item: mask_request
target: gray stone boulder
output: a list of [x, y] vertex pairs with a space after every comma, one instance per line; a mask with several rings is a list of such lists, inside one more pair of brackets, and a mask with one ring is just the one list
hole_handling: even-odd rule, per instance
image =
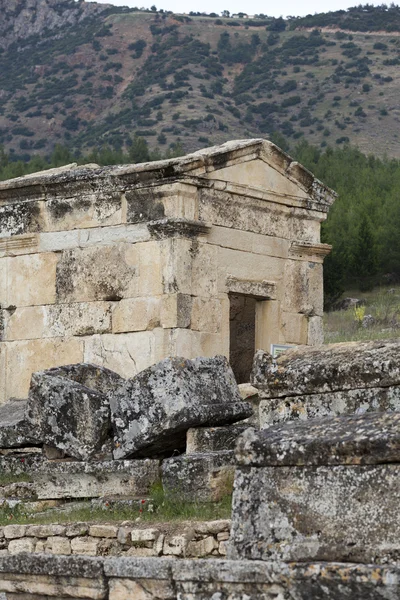
[[44, 372], [49, 375], [60, 377], [74, 381], [86, 387], [106, 395], [113, 392], [126, 380], [112, 370], [90, 363], [78, 363], [52, 368]]
[[21, 448], [40, 445], [40, 443], [35, 437], [31, 427], [26, 420], [25, 416], [27, 404], [26, 400], [11, 400], [0, 407], [0, 448], [4, 449]]
[[249, 417], [253, 413], [250, 405], [241, 399], [233, 373], [225, 357], [217, 356], [213, 358], [199, 358], [192, 360], [181, 358], [168, 358], [125, 381], [115, 393], [110, 396], [111, 413], [115, 436], [114, 458], [151, 456], [185, 448], [186, 431], [191, 427], [226, 425]]
[[27, 419], [36, 435], [43, 443], [62, 450], [68, 455], [81, 460], [88, 460], [92, 458], [99, 452], [110, 436], [110, 410], [108, 397], [73, 380], [39, 371], [32, 376], [27, 409]]

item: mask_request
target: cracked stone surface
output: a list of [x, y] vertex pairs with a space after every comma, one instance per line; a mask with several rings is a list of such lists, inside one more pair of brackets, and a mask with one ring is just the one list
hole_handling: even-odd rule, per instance
[[123, 383], [120, 387], [110, 398], [112, 421], [115, 434], [115, 443], [114, 458], [120, 458], [135, 456], [150, 456], [185, 447], [186, 432], [190, 427], [224, 425], [244, 419], [252, 414], [251, 406], [241, 399], [233, 373], [225, 357], [219, 356], [212, 358], [199, 358], [192, 360], [181, 358], [168, 358], [149, 368]]
[[356, 415], [298, 421], [272, 426], [267, 429], [259, 431], [247, 429], [239, 439], [236, 448], [236, 459], [239, 465], [258, 466], [281, 466], [371, 464], [394, 462], [400, 462], [400, 413], [368, 413], [360, 415]]
[[37, 445], [39, 441], [33, 437], [31, 427], [26, 420], [26, 412], [27, 402], [24, 400], [12, 400], [0, 406], [0, 448], [22, 448]]
[[107, 396], [70, 379], [42, 372], [37, 372], [32, 377], [27, 410], [27, 418], [39, 439], [46, 444], [64, 451], [68, 455], [83, 460], [89, 460], [99, 451], [110, 437], [110, 408]]

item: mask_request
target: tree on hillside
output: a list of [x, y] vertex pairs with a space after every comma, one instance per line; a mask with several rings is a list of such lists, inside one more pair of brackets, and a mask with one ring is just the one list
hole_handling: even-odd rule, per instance
[[354, 277], [358, 280], [360, 289], [363, 290], [371, 289], [373, 286], [373, 279], [377, 271], [377, 259], [375, 239], [373, 233], [370, 221], [367, 215], [363, 213], [359, 224], [355, 246], [353, 252], [352, 260]]

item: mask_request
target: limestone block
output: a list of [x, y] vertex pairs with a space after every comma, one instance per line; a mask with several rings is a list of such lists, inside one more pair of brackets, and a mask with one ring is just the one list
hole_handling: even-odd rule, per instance
[[48, 200], [45, 205], [46, 223], [46, 227], [47, 231], [61, 231], [100, 226], [108, 226], [120, 224], [122, 216], [121, 197], [121, 193], [117, 192], [88, 194], [81, 195], [77, 198], [73, 198], [63, 199], [59, 197]]
[[89, 536], [103, 538], [116, 538], [118, 533], [118, 527], [111, 525], [91, 525], [89, 529]]
[[23, 538], [19, 539], [13, 539], [9, 542], [8, 549], [8, 553], [12, 555], [17, 554], [28, 552], [32, 553], [35, 549], [36, 540], [32, 538]]
[[125, 545], [130, 543], [130, 534], [132, 529], [131, 527], [127, 527], [123, 526], [125, 527], [120, 527], [118, 528], [117, 539], [120, 544]]
[[302, 314], [288, 313], [282, 312], [282, 333], [286, 343], [293, 344], [304, 344], [307, 342], [308, 330], [308, 320], [306, 316]]
[[143, 298], [136, 298], [124, 299], [114, 305], [112, 316], [112, 327], [113, 333], [122, 333], [129, 332], [150, 330], [160, 326], [160, 310], [161, 298], [141, 297]]
[[95, 538], [89, 537], [76, 537], [71, 539], [71, 549], [73, 554], [76, 554], [92, 556], [97, 556], [100, 540]]
[[52, 337], [63, 337], [88, 335], [111, 332], [111, 304], [104, 302], [92, 302], [88, 303], [81, 303], [17, 308], [6, 320], [5, 340], [19, 340]]
[[202, 298], [194, 297], [193, 301], [191, 319], [191, 329], [204, 332], [217, 333], [220, 331], [221, 325], [222, 310], [221, 309], [221, 300], [214, 298]]
[[193, 297], [187, 294], [175, 293], [177, 294], [170, 294], [162, 296], [161, 305], [161, 315], [160, 313], [161, 325], [164, 328], [188, 328], [191, 324], [191, 314], [193, 299]]
[[0, 307], [9, 307], [8, 298], [8, 258], [6, 257], [0, 257]]
[[[136, 497], [142, 498], [149, 494], [151, 487], [160, 481], [160, 470], [159, 461], [147, 459], [138, 461], [98, 461], [87, 462], [73, 461], [69, 462], [63, 461], [52, 463], [47, 461], [36, 466], [35, 479], [36, 492], [39, 499], [74, 498], [94, 498], [107, 496]], [[67, 537], [80, 534], [84, 535], [87, 530], [87, 524], [79, 524], [76, 529], [70, 529], [66, 532]], [[32, 467], [29, 467], [28, 472], [32, 472]]]
[[[7, 600], [42, 600], [52, 598], [56, 598], [59, 600], [67, 600], [67, 598], [78, 598], [84, 600], [102, 600], [106, 598], [105, 582], [100, 575], [96, 579], [76, 576], [75, 577], [46, 575], [26, 574], [25, 569], [21, 567], [22, 573], [3, 573], [0, 582], [0, 591], [5, 591], [7, 594]], [[40, 559], [45, 560], [47, 565], [50, 559], [56, 560], [61, 558], [49, 555], [44, 558], [40, 556]], [[29, 559], [25, 553], [21, 560], [25, 562]]]
[[268, 301], [257, 302], [256, 307], [256, 334], [255, 347], [269, 352], [271, 348], [271, 344], [277, 344], [282, 343], [285, 341], [283, 336], [281, 324], [281, 302], [279, 301], [268, 300]]
[[117, 245], [82, 248], [78, 248], [62, 252], [57, 266], [56, 279], [56, 297], [58, 303], [89, 302], [107, 300], [117, 300], [128, 297], [136, 296], [138, 291], [138, 256], [136, 245], [122, 244]]
[[204, 297], [216, 296], [218, 292], [218, 248], [204, 243], [194, 243], [192, 250], [193, 259], [191, 277], [191, 294], [195, 296]]
[[256, 233], [223, 227], [213, 226], [207, 237], [207, 242], [211, 244], [224, 247], [251, 253], [281, 258], [287, 258], [289, 249], [289, 240], [263, 235], [256, 234]]
[[172, 294], [177, 293], [192, 295], [191, 277], [192, 279], [192, 257], [191, 252], [193, 244], [192, 240], [181, 238], [170, 238], [159, 242], [159, 249], [162, 262], [161, 274], [164, 294]]
[[[55, 555], [69, 555], [72, 553], [71, 546], [71, 542], [69, 538], [65, 537], [57, 536], [47, 538], [46, 550], [50, 552]], [[37, 552], [37, 546], [36, 549]]]
[[89, 528], [88, 524], [84, 523], [74, 523], [66, 526], [66, 534], [64, 534], [68, 537], [79, 537], [86, 536], [88, 533]]
[[227, 555], [227, 551], [228, 543], [227, 541], [221, 541], [220, 543], [219, 541], [218, 551], [220, 555], [225, 556]]
[[123, 377], [130, 378], [140, 371], [148, 367], [156, 362], [155, 351], [156, 353], [155, 335], [155, 331], [146, 331], [144, 332], [135, 332], [116, 335], [107, 334], [101, 335], [95, 335], [85, 339], [84, 348], [84, 361], [100, 365], [116, 372]]
[[320, 232], [321, 226], [319, 220], [315, 220], [311, 218], [304, 218], [304, 212], [301, 216], [299, 215], [290, 219], [290, 239], [303, 242], [318, 243], [320, 242]]
[[289, 260], [285, 262], [284, 273], [284, 297], [282, 306], [284, 311], [294, 313], [301, 313], [310, 316], [323, 316], [323, 281], [322, 264], [299, 260]]
[[25, 535], [27, 527], [26, 525], [8, 525], [6, 526], [5, 526], [3, 531], [4, 533], [4, 537], [11, 540], [12, 539], [23, 538]]
[[6, 299], [3, 305], [7, 307], [11, 305], [19, 307], [25, 306], [53, 304], [56, 300], [56, 271], [58, 260], [58, 255], [54, 253], [43, 253], [21, 256], [9, 257], [3, 260], [7, 261], [7, 266]]
[[164, 541], [163, 550], [163, 554], [166, 556], [170, 555], [175, 556], [185, 556], [188, 544], [188, 540], [187, 536], [183, 535], [175, 535], [177, 536], [167, 537]]
[[300, 420], [345, 415], [362, 414], [375, 411], [384, 412], [391, 411], [400, 412], [400, 386], [392, 386], [385, 388], [367, 388], [307, 395], [262, 400], [259, 407], [260, 413], [260, 427], [264, 429], [271, 425], [285, 421]]
[[156, 555], [152, 548], [151, 548], [141, 544], [137, 546], [135, 545], [131, 546], [126, 552], [125, 555], [131, 557], [141, 557], [141, 558], [157, 556]]
[[127, 191], [125, 194], [127, 209], [127, 223], [135, 223], [146, 222], [161, 219], [166, 216], [162, 191], [156, 188], [139, 188]]
[[290, 239], [290, 209], [282, 204], [278, 205], [276, 201], [279, 197], [266, 193], [261, 192], [258, 199], [254, 193], [251, 203], [246, 195], [219, 190], [201, 189], [199, 193], [199, 218], [215, 225], [233, 229], [252, 232], [278, 238]]
[[0, 342], [0, 381], [4, 382], [0, 387], [0, 405], [6, 402], [7, 398], [6, 377], [7, 370], [8, 368], [6, 358], [6, 352], [7, 344]]
[[7, 343], [7, 371], [8, 375], [7, 380], [6, 397], [26, 398], [28, 395], [31, 376], [32, 373], [59, 365], [83, 362], [83, 343], [82, 339], [76, 338], [50, 338], [44, 339], [11, 342]]
[[186, 454], [194, 454], [204, 452], [211, 452], [223, 450], [233, 450], [235, 447], [236, 441], [239, 436], [249, 426], [245, 425], [232, 425], [234, 426], [220, 427], [214, 427], [208, 428], [204, 427], [198, 428], [192, 428], [187, 431], [186, 446]]
[[309, 318], [308, 323], [308, 345], [323, 345], [324, 341], [323, 321], [322, 317], [315, 316]]
[[62, 525], [29, 525], [26, 530], [25, 536], [30, 537], [42, 538], [55, 537], [63, 536], [65, 533], [66, 527]]
[[109, 600], [151, 600], [155, 599], [160, 600], [175, 600], [176, 596], [175, 588], [172, 582], [168, 580], [152, 579], [116, 579], [112, 578], [109, 584]]
[[280, 258], [270, 257], [267, 259], [262, 255], [256, 255], [251, 253], [218, 247], [218, 292], [229, 292], [229, 279], [233, 277], [238, 280], [260, 282], [267, 281], [274, 282], [277, 286], [283, 278], [284, 268], [286, 261]]
[[194, 523], [194, 528], [196, 533], [218, 535], [222, 532], [229, 532], [231, 527], [231, 519], [219, 519], [212, 521], [206, 521]]
[[221, 451], [217, 452], [190, 454], [164, 460], [162, 464], [162, 481], [165, 492], [172, 498], [179, 498], [191, 502], [211, 502], [220, 500], [232, 491], [235, 463], [233, 451]]
[[187, 555], [200, 558], [210, 556], [214, 550], [218, 549], [219, 545], [217, 541], [213, 536], [209, 536], [201, 540], [189, 542], [187, 549]]
[[160, 534], [159, 530], [155, 529], [132, 529], [130, 536], [132, 542], [151, 542], [155, 541]]
[[126, 295], [123, 297], [140, 296], [159, 296], [163, 294], [162, 262], [161, 243], [157, 241], [149, 241], [142, 243], [138, 243], [134, 245], [135, 250], [137, 253], [139, 264], [139, 276], [137, 284], [137, 293]]
[[278, 369], [271, 363], [271, 358], [267, 353], [259, 352], [255, 355], [254, 367], [252, 377], [254, 385], [261, 390], [264, 398], [290, 396], [369, 388], [389, 387], [400, 385], [400, 371], [399, 367], [400, 343], [396, 340], [356, 342], [333, 344], [318, 347], [306, 346], [290, 349], [280, 356], [276, 362]]
[[20, 201], [17, 203], [3, 204], [0, 208], [0, 237], [14, 236], [29, 233], [40, 231], [44, 224], [42, 211], [44, 202], [38, 201]]
[[201, 357], [192, 361], [181, 358], [169, 358], [141, 372], [135, 377], [125, 382], [110, 398], [112, 420], [115, 434], [114, 458], [151, 455], [185, 446], [186, 432], [190, 427], [211, 424], [229, 424], [252, 414], [249, 405], [242, 403], [232, 371], [225, 357], [218, 356], [211, 359]]
[[83, 460], [89, 460], [98, 452], [109, 437], [110, 419], [109, 402], [105, 395], [84, 386], [69, 379], [44, 372], [39, 372], [32, 375], [27, 411], [27, 418], [41, 441], [64, 451], [70, 456]]
[[18, 401], [9, 401], [0, 407], [0, 448], [21, 448], [34, 445], [39, 442], [33, 438], [31, 429], [25, 418], [27, 402], [20, 400]]

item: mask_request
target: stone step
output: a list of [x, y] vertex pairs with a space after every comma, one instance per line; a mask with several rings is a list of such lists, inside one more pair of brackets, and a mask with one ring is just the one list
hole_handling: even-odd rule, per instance
[[397, 562], [400, 556], [400, 523], [398, 517], [400, 490], [400, 413], [370, 413], [365, 415], [320, 419], [275, 426], [263, 431], [247, 430], [239, 440], [236, 452], [238, 467], [236, 473], [233, 509], [232, 543], [228, 553], [229, 558], [292, 561], [341, 561], [384, 564]]
[[[69, 460], [58, 460], [50, 461], [40, 455], [27, 455], [23, 457], [17, 456], [0, 456], [0, 473], [9, 475], [18, 481], [18, 477], [25, 473], [33, 485], [32, 496], [40, 500], [66, 498], [92, 498], [110, 495], [115, 496], [143, 497], [149, 494], [151, 486], [160, 481], [160, 461], [152, 459], [132, 460], [116, 460], [97, 462], [85, 462]], [[0, 484], [0, 496], [3, 495]], [[7, 486], [13, 483], [8, 480]]]

